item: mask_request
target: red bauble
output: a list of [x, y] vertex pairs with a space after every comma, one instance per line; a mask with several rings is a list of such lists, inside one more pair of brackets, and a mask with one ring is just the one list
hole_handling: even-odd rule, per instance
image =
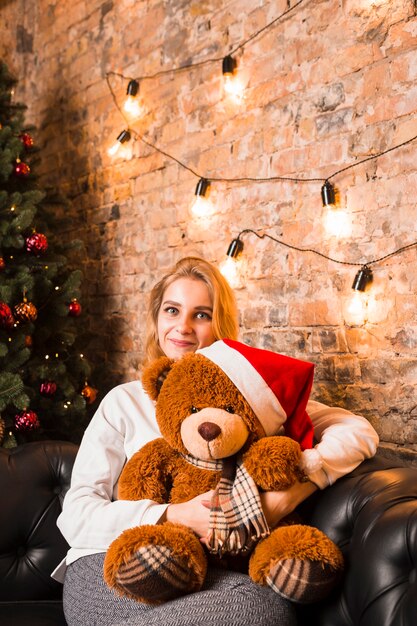
[[41, 383], [40, 388], [40, 394], [46, 397], [52, 397], [55, 393], [57, 389], [57, 385], [54, 381], [46, 380]]
[[19, 138], [26, 149], [29, 149], [33, 147], [34, 143], [33, 139], [29, 133], [21, 133], [23, 134], [19, 135]]
[[94, 388], [88, 385], [88, 383], [85, 383], [85, 385], [81, 392], [81, 394], [85, 399], [87, 404], [93, 404], [96, 399], [98, 391]]
[[30, 169], [29, 165], [21, 161], [17, 161], [15, 164], [14, 168], [14, 172], [17, 176], [22, 177], [26, 177], [30, 174]]
[[82, 310], [81, 304], [80, 304], [76, 298], [74, 298], [69, 305], [69, 315], [73, 317], [77, 317], [81, 314]]
[[0, 302], [0, 326], [6, 329], [10, 329], [13, 325], [15, 321], [11, 310], [9, 306], [4, 302]]
[[31, 253], [38, 254], [42, 254], [46, 252], [48, 248], [48, 242], [47, 237], [43, 234], [35, 232], [31, 236], [27, 237], [25, 243], [27, 251]]
[[6, 265], [3, 257], [0, 257], [0, 271], [3, 271], [4, 270]]
[[39, 429], [40, 425], [37, 414], [31, 410], [26, 409], [18, 413], [15, 417], [15, 426], [16, 430], [24, 432]]

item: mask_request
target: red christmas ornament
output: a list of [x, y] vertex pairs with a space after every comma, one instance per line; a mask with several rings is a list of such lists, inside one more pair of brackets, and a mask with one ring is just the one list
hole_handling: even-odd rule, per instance
[[2, 257], [0, 257], [0, 271], [3, 271], [4, 270], [6, 265], [5, 262], [4, 258]]
[[16, 176], [22, 177], [26, 177], [30, 174], [30, 169], [29, 165], [19, 160], [15, 162], [14, 171], [14, 172]]
[[47, 237], [43, 234], [34, 232], [31, 236], [27, 237], [25, 243], [27, 251], [31, 253], [38, 254], [42, 254], [46, 252], [48, 248], [48, 242]]
[[15, 417], [15, 426], [16, 430], [24, 432], [35, 430], [39, 428], [40, 424], [37, 414], [31, 410], [26, 409], [18, 413]]
[[84, 387], [81, 392], [81, 394], [85, 399], [87, 404], [92, 404], [96, 399], [98, 391], [94, 388], [88, 385], [87, 381]]
[[33, 343], [33, 341], [32, 336], [28, 335], [26, 335], [25, 338], [25, 346], [29, 348], [32, 347]]
[[29, 133], [21, 133], [23, 134], [19, 135], [19, 138], [26, 149], [29, 149], [33, 147], [34, 143], [33, 139]]
[[41, 383], [40, 388], [40, 394], [43, 396], [48, 397], [52, 397], [55, 393], [57, 389], [57, 385], [54, 381], [46, 380]]
[[9, 306], [4, 302], [0, 302], [0, 326], [6, 329], [10, 329], [13, 325], [15, 321], [11, 310]]
[[69, 305], [69, 315], [73, 317], [77, 317], [81, 314], [82, 310], [82, 309], [81, 305], [76, 298], [73, 298]]

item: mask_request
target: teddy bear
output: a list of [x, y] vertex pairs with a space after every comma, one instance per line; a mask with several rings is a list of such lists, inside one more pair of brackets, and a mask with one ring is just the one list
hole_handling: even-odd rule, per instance
[[297, 480], [306, 480], [302, 454], [313, 446], [313, 427], [306, 410], [313, 379], [314, 364], [235, 341], [225, 339], [175, 360], [162, 356], [143, 369], [142, 382], [145, 390], [155, 403], [156, 418], [162, 437], [148, 443], [127, 461], [120, 477], [117, 496], [121, 499], [149, 499], [158, 503], [180, 503], [211, 491], [209, 533], [203, 541], [187, 526], [166, 521], [153, 525], [143, 525], [126, 530], [112, 542], [107, 551], [104, 564], [105, 582], [118, 593], [148, 604], [157, 604], [200, 590], [204, 582], [208, 565], [213, 560], [227, 567], [243, 567], [255, 583], [269, 586], [277, 593], [294, 602], [307, 603], [323, 599], [338, 581], [343, 569], [343, 557], [337, 545], [319, 529], [284, 519], [274, 528], [269, 528], [261, 504], [261, 492], [287, 489]]

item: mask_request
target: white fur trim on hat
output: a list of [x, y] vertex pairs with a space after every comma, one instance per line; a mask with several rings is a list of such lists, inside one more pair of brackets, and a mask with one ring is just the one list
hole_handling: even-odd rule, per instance
[[240, 391], [255, 413], [263, 427], [267, 436], [278, 434], [282, 425], [286, 421], [287, 416], [277, 397], [259, 373], [241, 353], [219, 340], [208, 347], [196, 351], [201, 354], [219, 366]]

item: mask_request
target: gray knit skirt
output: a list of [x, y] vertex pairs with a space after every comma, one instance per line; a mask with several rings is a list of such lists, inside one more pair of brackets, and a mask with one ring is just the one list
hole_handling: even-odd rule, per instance
[[191, 594], [155, 607], [136, 602], [129, 599], [120, 597], [107, 587], [103, 579], [103, 568], [104, 554], [95, 554], [78, 559], [68, 567], [64, 584], [64, 611], [68, 626], [236, 626], [296, 626], [296, 618], [293, 606], [270, 589], [254, 584], [247, 575], [220, 569], [209, 569], [203, 589], [199, 592]]

